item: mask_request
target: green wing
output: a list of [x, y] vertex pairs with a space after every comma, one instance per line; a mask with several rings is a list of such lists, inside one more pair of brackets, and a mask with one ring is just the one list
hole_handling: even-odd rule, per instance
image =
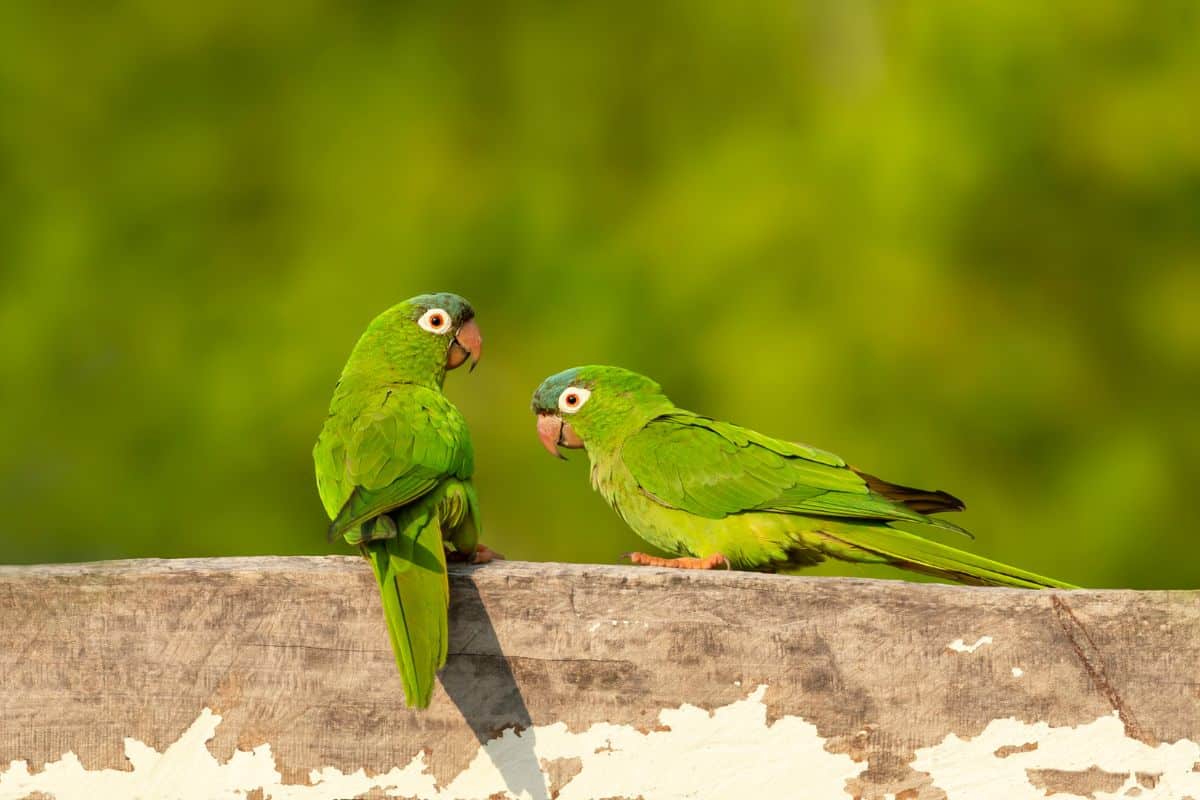
[[466, 424], [458, 410], [442, 394], [423, 387], [403, 384], [336, 398], [314, 450], [319, 492], [331, 520], [330, 538], [347, 533], [377, 515], [410, 504], [435, 488], [444, 477], [469, 478], [473, 470], [473, 453]]
[[626, 441], [621, 452], [622, 460], [645, 494], [663, 505], [712, 519], [750, 511], [763, 511], [929, 524], [962, 532], [957, 526], [923, 515], [870, 489], [868, 480], [835, 455], [809, 446], [774, 439], [744, 428], [688, 413], [676, 413], [656, 419]]

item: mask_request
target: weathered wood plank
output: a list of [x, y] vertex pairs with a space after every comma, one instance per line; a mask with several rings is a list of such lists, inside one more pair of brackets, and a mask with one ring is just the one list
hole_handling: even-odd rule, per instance
[[429, 711], [405, 711], [371, 575], [359, 559], [331, 557], [160, 561], [0, 568], [0, 800], [38, 790], [62, 797], [240, 797], [335, 798], [382, 790], [409, 797], [809, 797], [916, 798], [1084, 796], [1200, 797], [1200, 666], [1200, 592], [1041, 592], [858, 580], [507, 562], [453, 572], [451, 656]]

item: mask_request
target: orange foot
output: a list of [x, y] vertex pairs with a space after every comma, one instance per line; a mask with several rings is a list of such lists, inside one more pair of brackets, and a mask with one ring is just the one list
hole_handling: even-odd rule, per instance
[[503, 560], [504, 556], [494, 551], [482, 544], [478, 544], [473, 555], [452, 550], [447, 549], [446, 554], [446, 561], [454, 563], [470, 563], [479, 564], [486, 563], [493, 560]]
[[730, 569], [731, 565], [728, 559], [721, 553], [716, 553], [705, 558], [684, 557], [671, 559], [652, 556], [639, 552], [623, 554], [636, 565], [654, 566], [684, 569], [692, 569], [709, 570], [721, 567]]
[[505, 558], [502, 554], [495, 552], [485, 545], [478, 543], [473, 563], [478, 564], [488, 563], [493, 560], [504, 560]]

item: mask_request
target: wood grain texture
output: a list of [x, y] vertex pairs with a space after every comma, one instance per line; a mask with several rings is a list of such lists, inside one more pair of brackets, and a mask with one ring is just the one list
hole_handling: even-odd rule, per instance
[[[70, 749], [88, 769], [127, 769], [123, 739], [132, 736], [159, 750], [174, 742], [206, 706], [224, 717], [209, 750], [219, 761], [268, 741], [284, 780], [303, 783], [315, 767], [383, 772], [426, 750], [429, 769], [443, 784], [464, 770], [483, 744], [506, 728], [565, 723], [574, 732], [600, 722], [654, 729], [660, 710], [688, 703], [712, 710], [746, 698], [749, 689], [764, 684], [770, 720], [795, 715], [815, 725], [829, 752], [848, 754], [867, 769], [847, 787], [847, 796], [933, 798], [946, 795], [911, 765], [916, 751], [954, 735], [973, 738], [997, 718], [1074, 727], [1116, 711], [1128, 737], [1152, 744], [1200, 738], [1200, 592], [1073, 591], [1043, 592], [877, 581], [519, 562], [453, 569], [450, 658], [427, 712], [405, 710], [371, 572], [358, 558], [326, 557], [114, 562], [78, 565], [0, 567], [0, 766], [22, 759], [35, 771]], [[957, 639], [969, 645], [986, 635], [992, 640], [969, 653], [949, 646]], [[509, 792], [540, 797], [538, 788], [509, 785]], [[1114, 779], [1098, 771], [1096, 787]]]

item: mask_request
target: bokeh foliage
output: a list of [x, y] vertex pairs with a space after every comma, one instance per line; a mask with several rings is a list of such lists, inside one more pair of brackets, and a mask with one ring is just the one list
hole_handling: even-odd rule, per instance
[[609, 562], [640, 543], [589, 488], [585, 465], [553, 462], [537, 445], [527, 399], [543, 376], [578, 363], [618, 363], [656, 376], [681, 405], [833, 450], [886, 478], [959, 493], [980, 552], [1089, 586], [1200, 586], [1200, 535], [1190, 493], [1200, 482], [1200, 6], [1193, 2], [975, 0], [971, 2], [345, 3], [21, 3], [0, 10], [0, 494], [0, 561], [27, 562], [145, 556], [346, 552], [325, 542], [309, 453], [342, 361], [369, 318], [392, 302], [425, 290], [458, 290], [476, 305], [486, 344], [479, 371], [451, 375], [446, 388], [473, 426], [488, 542], [515, 558]]

